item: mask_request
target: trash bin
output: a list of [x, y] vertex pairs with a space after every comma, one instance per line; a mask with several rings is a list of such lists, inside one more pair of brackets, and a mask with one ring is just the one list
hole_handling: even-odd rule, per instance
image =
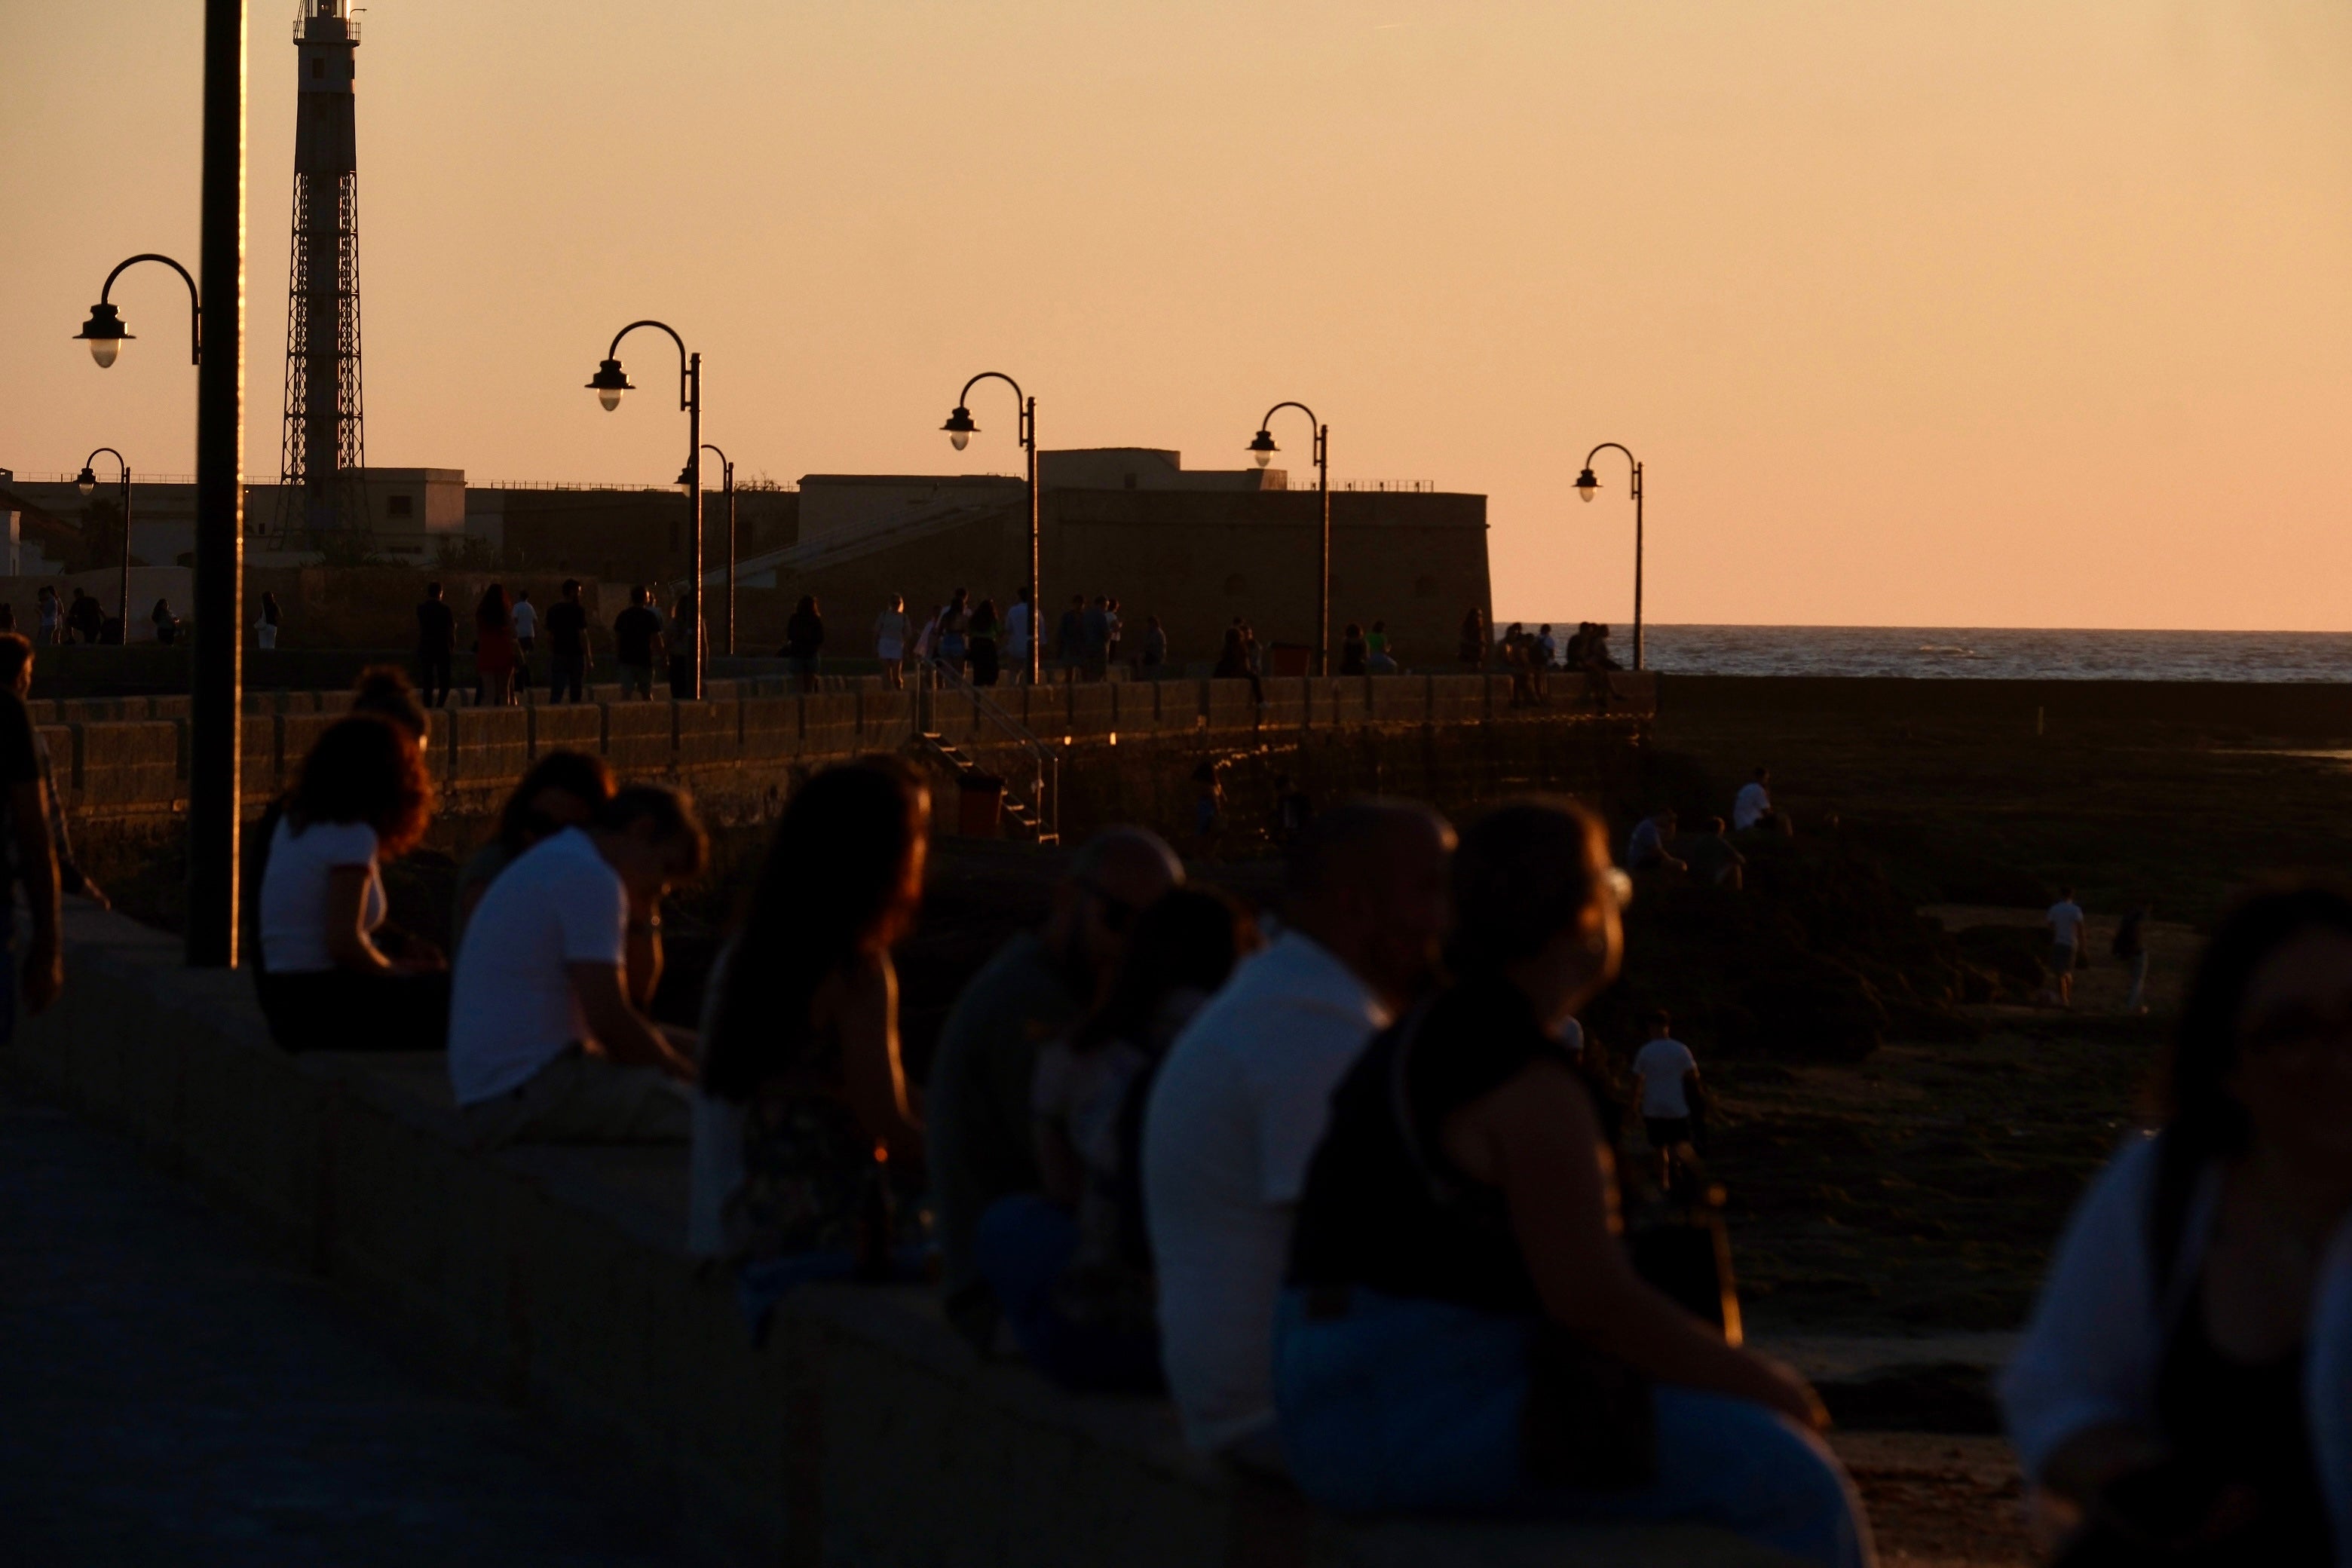
[[959, 780], [958, 833], [967, 837], [993, 837], [1001, 836], [1005, 782], [1000, 777], [978, 773], [962, 775]]

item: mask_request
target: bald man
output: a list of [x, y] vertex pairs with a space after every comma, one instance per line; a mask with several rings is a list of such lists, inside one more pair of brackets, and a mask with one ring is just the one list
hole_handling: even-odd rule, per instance
[[1118, 826], [1096, 836], [1082, 847], [1055, 892], [1052, 914], [1042, 929], [1013, 937], [962, 990], [942, 1028], [927, 1090], [929, 1159], [950, 1317], [984, 1352], [993, 1343], [998, 1315], [974, 1258], [974, 1236], [985, 1209], [1002, 1196], [1043, 1190], [1034, 1146], [1031, 1087], [1038, 1046], [1071, 1027], [1093, 1003], [1118, 961], [1135, 916], [1185, 878], [1181, 860], [1166, 842], [1146, 829]]
[[1366, 800], [1344, 805], [1311, 821], [1292, 851], [1285, 931], [1196, 1014], [1160, 1063], [1147, 1108], [1141, 1163], [1146, 1213], [1158, 1277], [1163, 1367], [1192, 1447], [1276, 1466], [1270, 1352], [1275, 1310], [1287, 1261], [1294, 1215], [1335, 1087], [1377, 1034], [1428, 984], [1448, 916], [1448, 865], [1454, 838], [1444, 819], [1419, 805]]

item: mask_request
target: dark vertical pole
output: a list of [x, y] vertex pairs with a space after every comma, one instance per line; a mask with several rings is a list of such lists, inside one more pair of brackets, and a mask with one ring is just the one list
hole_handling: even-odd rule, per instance
[[131, 502], [131, 476], [124, 463], [121, 477], [121, 500], [122, 537], [120, 598], [121, 628], [121, 644], [128, 647], [131, 602], [129, 598], [130, 580]]
[[736, 653], [736, 564], [738, 552], [737, 510], [732, 461], [724, 461], [724, 480], [726, 491], [728, 554], [725, 584], [727, 621], [726, 652], [731, 658]]
[[1047, 628], [1047, 602], [1044, 593], [1041, 574], [1039, 471], [1034, 398], [1029, 397], [1023, 412], [1027, 461], [1030, 603], [1030, 680], [1033, 687], [1042, 679], [1042, 648]]
[[1328, 426], [1318, 426], [1316, 441], [1320, 510], [1320, 573], [1318, 596], [1318, 622], [1316, 673], [1319, 676], [1330, 675], [1328, 628], [1331, 563], [1331, 533]]
[[708, 606], [702, 603], [703, 579], [704, 514], [700, 465], [700, 357], [698, 352], [688, 357], [690, 447], [692, 552], [691, 586], [694, 617], [688, 656], [690, 662], [689, 698], [698, 701], [703, 696], [703, 650], [707, 638]]
[[242, 426], [246, 127], [246, 6], [243, 0], [207, 0], [205, 6], [201, 215], [202, 341], [213, 350], [199, 365], [194, 641], [188, 822], [188, 900], [184, 952], [190, 966], [233, 967], [236, 964], [241, 743]]
[[1633, 466], [1633, 489], [1636, 510], [1636, 563], [1633, 605], [1633, 669], [1638, 672], [1644, 668], [1644, 652], [1643, 606], [1643, 468], [1637, 460]]

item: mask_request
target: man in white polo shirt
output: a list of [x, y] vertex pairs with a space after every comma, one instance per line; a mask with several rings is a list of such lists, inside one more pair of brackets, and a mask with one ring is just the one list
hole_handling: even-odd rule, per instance
[[632, 1005], [624, 974], [632, 905], [655, 910], [664, 891], [700, 872], [707, 845], [686, 796], [662, 786], [639, 784], [619, 790], [587, 828], [568, 828], [538, 844], [508, 866], [489, 886], [467, 924], [455, 967], [447, 1060], [467, 1133], [482, 1148], [517, 1142], [683, 1142], [688, 1134], [692, 1058]]
[[1148, 1102], [1142, 1153], [1145, 1207], [1158, 1278], [1163, 1367], [1192, 1447], [1276, 1466], [1272, 1387], [1273, 1321], [1305, 1175], [1326, 1123], [1330, 1093], [1379, 1029], [1416, 995], [1432, 969], [1446, 921], [1451, 828], [1426, 807], [1357, 801], [1314, 818], [1292, 851], [1286, 929], [1195, 1015], [1160, 1065]]

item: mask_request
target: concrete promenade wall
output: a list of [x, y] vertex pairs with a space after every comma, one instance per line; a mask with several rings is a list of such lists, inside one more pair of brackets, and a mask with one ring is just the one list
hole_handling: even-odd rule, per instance
[[[1235, 770], [1236, 786], [1269, 788], [1273, 773], [1287, 770], [1322, 798], [1378, 789], [1445, 802], [1515, 783], [1602, 792], [1613, 767], [1633, 758], [1632, 729], [1650, 712], [1655, 689], [1648, 678], [1620, 677], [1606, 715], [1596, 715], [1581, 693], [1543, 709], [1513, 710], [1507, 679], [1470, 676], [1266, 679], [1264, 707], [1253, 703], [1246, 681], [1187, 679], [996, 689], [995, 700], [1060, 756], [1065, 827], [1074, 832], [1112, 818], [1172, 824], [1189, 821], [1192, 770], [1203, 759]], [[454, 705], [433, 712], [427, 754], [446, 817], [488, 816], [537, 756], [557, 747], [599, 752], [623, 778], [670, 778], [689, 785], [715, 820], [744, 822], [773, 815], [795, 771], [911, 744], [927, 723], [986, 765], [1019, 777], [1025, 756], [963, 696], [882, 689], [878, 679], [843, 680], [816, 694], [786, 693], [782, 679], [709, 680], [707, 701], [622, 700], [617, 686], [592, 687], [588, 703], [485, 709]], [[33, 721], [47, 734], [59, 793], [79, 833], [105, 842], [133, 841], [174, 831], [186, 800], [188, 699], [173, 695], [33, 700]], [[245, 722], [243, 795], [253, 812], [289, 783], [316, 736], [345, 710], [343, 692], [252, 692]]]
[[928, 1290], [817, 1287], [791, 1297], [764, 1347], [749, 1342], [725, 1271], [682, 1256], [687, 1174], [681, 1149], [535, 1148], [480, 1156], [461, 1147], [439, 1057], [279, 1054], [271, 1045], [244, 974], [183, 969], [174, 940], [75, 900], [67, 919], [67, 989], [48, 1014], [23, 1022], [0, 1064], [43, 1093], [121, 1132], [316, 1268], [425, 1327], [463, 1375], [585, 1437], [616, 1444], [675, 1494], [695, 1537], [728, 1562], [853, 1568], [1093, 1568], [1108, 1563], [1144, 1568], [1572, 1568], [1768, 1564], [1786, 1561], [1713, 1531], [1395, 1521], [1347, 1524], [1182, 1451], [1170, 1411], [1155, 1401], [1068, 1397], [1017, 1366], [979, 1359], [940, 1319]]

